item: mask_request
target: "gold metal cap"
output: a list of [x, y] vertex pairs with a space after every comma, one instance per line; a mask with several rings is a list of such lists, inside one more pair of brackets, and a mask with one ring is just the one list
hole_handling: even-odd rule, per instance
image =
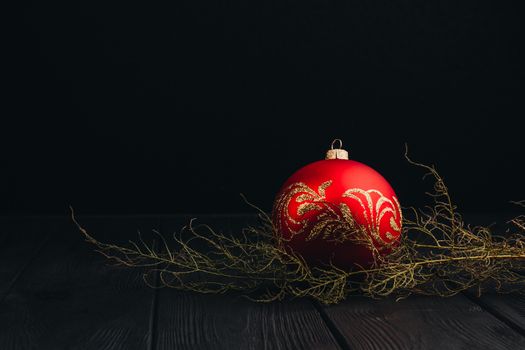
[[[325, 159], [329, 160], [330, 159], [339, 159], [348, 160], [349, 158], [348, 152], [346, 150], [342, 149], [342, 141], [339, 139], [334, 139], [331, 144], [331, 148], [327, 151], [325, 158]], [[334, 149], [334, 145], [338, 142], [338, 147]]]

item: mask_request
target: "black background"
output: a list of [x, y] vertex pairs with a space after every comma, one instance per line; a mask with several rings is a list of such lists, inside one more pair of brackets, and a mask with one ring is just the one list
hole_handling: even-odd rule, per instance
[[65, 214], [71, 204], [80, 214], [251, 212], [238, 193], [269, 211], [276, 191], [288, 176], [301, 166], [323, 157], [333, 137], [342, 138], [352, 157], [375, 168], [391, 182], [403, 204], [423, 204], [428, 183], [421, 182], [421, 171], [407, 164], [403, 156], [405, 142], [413, 159], [438, 166], [460, 208], [467, 211], [506, 211], [510, 200], [525, 199], [523, 180], [524, 146], [524, 77], [523, 12], [513, 3], [502, 1], [193, 1], [104, 3], [81, 1], [27, 3], [17, 24], [8, 36], [13, 46], [4, 52], [14, 58], [7, 68], [11, 77], [4, 107], [0, 201], [2, 214]]

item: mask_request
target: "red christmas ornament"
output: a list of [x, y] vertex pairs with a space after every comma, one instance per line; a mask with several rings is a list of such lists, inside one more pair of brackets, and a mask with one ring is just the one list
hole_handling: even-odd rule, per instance
[[[341, 140], [334, 140], [331, 148], [324, 159], [307, 165], [295, 172], [283, 185], [276, 198], [273, 209], [273, 223], [282, 237], [286, 249], [299, 253], [309, 265], [316, 265], [330, 263], [347, 270], [354, 268], [357, 264], [362, 267], [369, 267], [374, 260], [370, 245], [356, 243], [349, 235], [357, 229], [364, 233], [381, 255], [388, 254], [398, 243], [401, 231], [402, 215], [400, 206], [394, 191], [386, 180], [377, 172], [365, 164], [348, 159], [348, 152], [341, 149]], [[336, 141], [340, 144], [339, 148], [333, 149]]]

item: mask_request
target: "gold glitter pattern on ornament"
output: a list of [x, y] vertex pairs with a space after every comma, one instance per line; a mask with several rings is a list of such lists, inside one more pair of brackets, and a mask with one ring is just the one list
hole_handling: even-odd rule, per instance
[[[368, 190], [353, 188], [345, 191], [342, 196], [355, 200], [359, 203], [364, 210], [363, 215], [366, 222], [366, 227], [368, 231], [376, 241], [385, 244], [390, 244], [393, 239], [395, 238], [391, 232], [387, 231], [385, 234], [386, 241], [380, 235], [380, 226], [382, 221], [386, 214], [391, 213], [389, 224], [392, 230], [397, 232], [401, 231], [396, 222], [398, 214], [396, 213], [401, 212], [397, 199], [393, 195], [393, 201], [386, 197], [379, 191], [374, 189]], [[372, 194], [378, 195], [379, 197], [376, 202], [374, 209], [373, 206]], [[368, 208], [368, 211], [364, 208]]]
[[320, 205], [312, 203], [304, 203], [300, 204], [297, 210], [298, 214], [301, 216], [312, 210], [322, 210], [322, 208]]
[[[325, 194], [325, 190], [331, 185], [332, 181], [331, 180], [322, 183], [316, 191], [310, 188], [309, 186], [302, 182], [293, 183], [284, 190], [282, 195], [276, 201], [277, 223], [281, 228], [283, 224], [288, 230], [294, 234], [301, 232], [306, 228], [308, 221], [306, 220], [297, 221], [290, 215], [288, 210], [290, 202], [294, 199], [296, 203], [301, 203], [298, 207], [297, 211], [299, 216], [303, 216], [313, 210], [321, 210], [326, 207]], [[300, 229], [295, 229], [289, 224], [300, 225]], [[281, 213], [285, 214], [287, 220], [283, 220]]]
[[395, 203], [397, 208], [400, 215], [399, 222], [402, 223], [403, 221], [403, 217], [401, 208], [400, 204], [398, 200], [394, 195], [393, 197], [392, 197]]
[[[385, 248], [394, 243], [396, 237], [389, 231], [385, 232], [383, 239], [380, 234], [380, 226], [384, 216], [390, 213], [389, 226], [395, 232], [400, 232], [400, 226], [396, 223], [402, 221], [401, 210], [397, 197], [393, 196], [392, 200], [383, 195], [380, 191], [374, 189], [368, 190], [353, 188], [344, 191], [342, 197], [355, 201], [361, 206], [365, 225], [358, 225], [347, 203], [342, 202], [338, 204], [326, 201], [326, 190], [332, 184], [331, 180], [323, 182], [315, 191], [303, 182], [293, 183], [283, 190], [281, 196], [276, 199], [275, 206], [275, 219], [278, 227], [286, 227], [292, 235], [291, 239], [294, 235], [308, 231], [308, 236], [304, 239], [308, 241], [320, 236], [325, 239], [341, 242], [347, 240], [357, 239], [354, 237], [348, 237], [349, 233], [354, 235], [365, 230], [381, 248]], [[290, 214], [290, 206], [292, 202], [299, 204], [294, 215]], [[373, 196], [379, 196], [374, 206]]]

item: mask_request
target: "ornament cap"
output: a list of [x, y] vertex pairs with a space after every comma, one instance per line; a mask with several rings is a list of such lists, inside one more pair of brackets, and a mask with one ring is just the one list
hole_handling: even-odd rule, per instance
[[[339, 159], [348, 160], [349, 158], [348, 152], [346, 150], [342, 149], [342, 141], [339, 139], [334, 139], [331, 144], [331, 148], [327, 151], [325, 158], [327, 160], [335, 159]], [[334, 149], [334, 145], [338, 142], [338, 147]]]

